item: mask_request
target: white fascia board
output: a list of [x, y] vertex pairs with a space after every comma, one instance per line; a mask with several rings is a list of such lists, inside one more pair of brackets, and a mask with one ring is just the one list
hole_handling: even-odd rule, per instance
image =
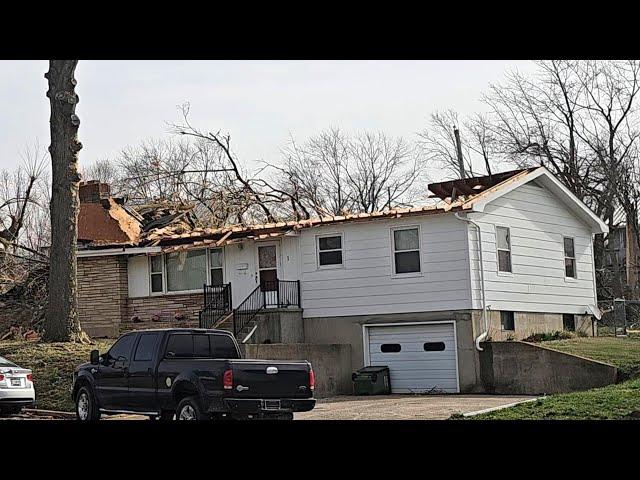
[[154, 247], [139, 247], [127, 248], [123, 247], [119, 248], [114, 248], [90, 250], [77, 250], [77, 257], [81, 258], [105, 256], [126, 255], [146, 254], [161, 253], [161, 247], [156, 246]]
[[539, 167], [538, 169], [507, 185], [493, 192], [491, 192], [472, 203], [472, 211], [483, 212], [486, 205], [492, 201], [502, 196], [527, 183], [536, 179], [557, 196], [564, 200], [564, 202], [571, 210], [591, 227], [594, 234], [603, 233], [608, 233], [608, 226], [551, 173], [544, 167]]

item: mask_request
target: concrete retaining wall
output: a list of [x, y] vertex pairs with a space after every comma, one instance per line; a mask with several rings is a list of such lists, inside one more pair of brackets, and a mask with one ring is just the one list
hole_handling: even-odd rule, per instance
[[551, 394], [585, 390], [615, 383], [618, 370], [612, 365], [557, 351], [536, 345], [517, 341], [497, 342], [482, 343], [483, 350], [480, 354], [481, 379], [486, 393], [511, 394]]
[[282, 343], [304, 343], [304, 330], [301, 309], [265, 309], [255, 318], [255, 323], [258, 327], [250, 339], [248, 343], [258, 344], [265, 343], [277, 344]]
[[310, 362], [314, 370], [316, 381], [315, 396], [319, 398], [344, 394], [353, 394], [351, 375], [351, 346], [344, 344], [328, 344], [320, 345], [297, 343], [299, 344], [247, 344], [243, 346], [245, 358], [250, 358], [274, 360], [306, 360]]

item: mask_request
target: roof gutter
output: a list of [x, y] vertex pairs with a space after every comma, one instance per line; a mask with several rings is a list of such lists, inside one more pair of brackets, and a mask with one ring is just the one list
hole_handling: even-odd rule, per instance
[[77, 250], [77, 258], [85, 258], [106, 256], [123, 255], [146, 254], [161, 253], [161, 247], [156, 246], [154, 247], [134, 247], [130, 248], [124, 247], [88, 250]]
[[480, 277], [482, 301], [482, 319], [484, 326], [484, 330], [475, 340], [475, 346], [478, 351], [484, 351], [479, 344], [486, 339], [489, 332], [485, 291], [484, 272], [484, 268], [482, 250], [481, 228], [478, 224], [469, 218], [460, 216], [460, 212], [457, 212], [453, 215], [458, 219], [466, 222], [475, 226], [478, 233], [478, 246], [480, 269]]

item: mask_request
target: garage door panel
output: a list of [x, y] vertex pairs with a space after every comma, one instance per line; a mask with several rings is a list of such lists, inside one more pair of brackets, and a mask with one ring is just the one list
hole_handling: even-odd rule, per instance
[[440, 342], [445, 343], [446, 346], [453, 347], [454, 343], [452, 339], [447, 337], [434, 337], [418, 336], [414, 335], [414, 336], [402, 338], [398, 336], [394, 336], [380, 339], [380, 338], [371, 339], [371, 344], [378, 346], [384, 344], [398, 342], [404, 345], [415, 345], [421, 348], [424, 343], [431, 342]]
[[386, 335], [391, 334], [423, 334], [427, 332], [431, 334], [443, 333], [448, 334], [450, 333], [452, 324], [436, 324], [430, 325], [428, 330], [425, 330], [425, 325], [403, 325], [378, 327], [373, 324], [369, 326], [372, 334], [378, 334], [378, 333]]
[[[424, 348], [424, 343], [441, 343], [439, 342], [428, 342], [410, 343], [406, 343], [400, 340], [394, 340], [382, 343], [374, 343], [370, 344], [370, 350], [372, 354], [388, 355], [392, 355], [404, 352], [409, 352], [436, 353], [443, 354], [446, 352], [455, 350], [453, 342], [440, 342], [444, 344], [444, 350], [433, 350], [429, 351]], [[401, 352], [383, 352], [381, 348], [384, 345], [388, 345], [391, 344], [401, 344]]]
[[[393, 393], [406, 393], [436, 390], [454, 393], [458, 391], [456, 347], [454, 325], [450, 323], [440, 324], [373, 326], [367, 327], [368, 333], [369, 364], [379, 366], [385, 365], [389, 367], [391, 380], [391, 385]], [[424, 343], [444, 343], [444, 349], [425, 350]], [[382, 345], [395, 345], [399, 345], [400, 351], [381, 352]]]
[[435, 364], [443, 362], [450, 364], [452, 360], [455, 360], [455, 353], [444, 355], [433, 355], [438, 352], [422, 352], [407, 352], [396, 354], [371, 354], [371, 364], [375, 363], [381, 365], [391, 363], [398, 363], [407, 362], [411, 363], [416, 362], [422, 362], [430, 364]]
[[450, 332], [427, 332], [423, 331], [421, 332], [400, 332], [376, 333], [371, 336], [371, 341], [385, 341], [390, 337], [398, 338], [410, 341], [411, 339], [415, 339], [417, 337], [431, 338], [448, 339], [450, 338]]

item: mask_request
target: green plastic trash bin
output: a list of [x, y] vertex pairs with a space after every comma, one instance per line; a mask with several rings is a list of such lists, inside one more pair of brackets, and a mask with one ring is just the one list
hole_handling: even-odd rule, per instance
[[386, 366], [370, 366], [361, 369], [351, 375], [354, 385], [354, 395], [379, 395], [390, 394], [390, 381], [389, 368]]

